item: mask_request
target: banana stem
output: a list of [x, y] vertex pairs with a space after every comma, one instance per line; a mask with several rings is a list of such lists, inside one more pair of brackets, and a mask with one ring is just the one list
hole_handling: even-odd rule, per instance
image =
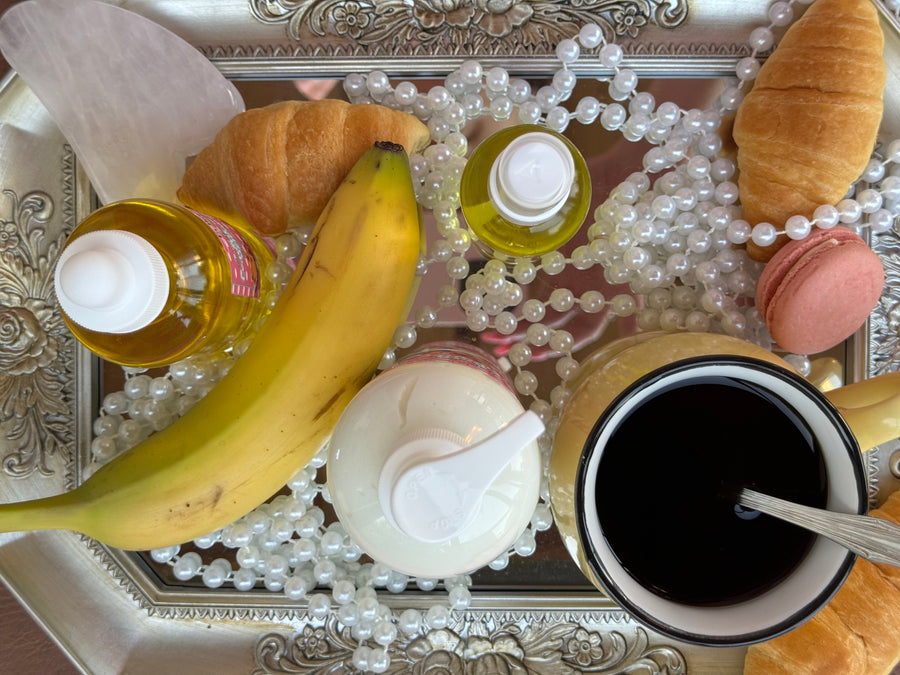
[[55, 529], [78, 529], [73, 527], [77, 512], [68, 493], [57, 495], [40, 499], [4, 504], [0, 504], [0, 533]]

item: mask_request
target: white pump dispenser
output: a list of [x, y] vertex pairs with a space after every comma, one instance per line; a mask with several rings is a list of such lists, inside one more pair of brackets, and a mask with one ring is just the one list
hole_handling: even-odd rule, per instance
[[379, 483], [379, 498], [386, 515], [393, 524], [410, 536], [424, 542], [439, 542], [449, 540], [469, 526], [476, 515], [484, 494], [508, 463], [542, 434], [545, 426], [534, 412], [527, 411], [487, 438], [469, 446], [466, 439], [447, 429], [420, 429], [403, 440], [387, 459], [381, 471]]
[[536, 413], [527, 412], [508, 385], [478, 365], [466, 364], [464, 359], [425, 359], [400, 363], [376, 377], [350, 402], [340, 419], [331, 439], [328, 462], [328, 485], [335, 511], [348, 534], [370, 557], [401, 573], [424, 578], [444, 578], [477, 570], [506, 553], [528, 525], [538, 501], [542, 469], [537, 439], [545, 427]]

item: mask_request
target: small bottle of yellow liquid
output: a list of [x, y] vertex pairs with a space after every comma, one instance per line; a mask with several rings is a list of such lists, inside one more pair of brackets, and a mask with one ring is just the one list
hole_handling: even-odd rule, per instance
[[225, 350], [252, 336], [267, 308], [265, 297], [273, 288], [264, 271], [273, 258], [272, 251], [260, 237], [238, 230], [224, 222], [179, 205], [145, 200], [116, 202], [94, 212], [73, 231], [59, 257], [54, 278], [56, 294], [63, 317], [74, 336], [89, 349], [106, 360], [130, 367], [153, 367], [167, 365], [191, 355]]
[[572, 142], [556, 132], [534, 125], [516, 125], [497, 132], [480, 143], [470, 157], [463, 172], [460, 194], [463, 215], [483, 252], [501, 259], [509, 257], [534, 257], [557, 249], [574, 236], [585, 220], [591, 199], [591, 179], [584, 158]]

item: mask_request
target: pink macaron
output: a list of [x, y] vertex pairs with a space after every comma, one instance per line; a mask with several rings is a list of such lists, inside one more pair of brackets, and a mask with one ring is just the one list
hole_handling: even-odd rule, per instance
[[831, 348], [850, 336], [863, 325], [881, 297], [885, 279], [883, 266], [879, 258], [858, 235], [846, 228], [837, 227], [830, 229], [814, 229], [806, 239], [790, 242], [778, 251], [767, 264], [759, 279], [756, 298], [757, 306], [766, 323], [771, 336], [778, 346], [789, 352], [800, 354], [814, 354]]

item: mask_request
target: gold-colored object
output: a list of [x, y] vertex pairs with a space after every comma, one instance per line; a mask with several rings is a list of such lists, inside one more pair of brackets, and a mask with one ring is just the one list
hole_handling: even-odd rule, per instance
[[137, 550], [159, 548], [188, 541], [228, 525], [276, 493], [296, 471], [304, 467], [326, 441], [346, 404], [374, 373], [407, 306], [420, 250], [420, 223], [406, 153], [397, 146], [376, 144], [357, 164], [327, 206], [289, 284], [256, 339], [223, 380], [187, 414], [168, 427], [98, 470], [77, 489], [46, 499], [0, 505], [0, 530], [75, 529], [116, 548]]
[[812, 361], [810, 373], [805, 378], [818, 389], [823, 392], [828, 392], [843, 386], [843, 366], [838, 360], [832, 357], [822, 357]]
[[[735, 117], [733, 135], [738, 148], [739, 185], [744, 219], [751, 224], [770, 222], [780, 230], [791, 215], [812, 216], [816, 206], [838, 202], [863, 172], [871, 156], [882, 115], [886, 70], [883, 54], [884, 40], [877, 11], [871, 0], [818, 0], [786, 32], [775, 51], [768, 57]], [[766, 261], [788, 240], [784, 234], [772, 245], [762, 248], [748, 241], [747, 251], [755, 260]]]

